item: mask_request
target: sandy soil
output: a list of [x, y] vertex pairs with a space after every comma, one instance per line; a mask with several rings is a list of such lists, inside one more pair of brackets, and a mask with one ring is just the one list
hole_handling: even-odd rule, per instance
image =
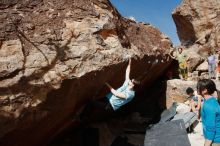
[[193, 131], [194, 132], [189, 133], [188, 135], [189, 141], [190, 139], [191, 146], [203, 146], [204, 144], [204, 139], [202, 129], [202, 124], [200, 121], [195, 127]]

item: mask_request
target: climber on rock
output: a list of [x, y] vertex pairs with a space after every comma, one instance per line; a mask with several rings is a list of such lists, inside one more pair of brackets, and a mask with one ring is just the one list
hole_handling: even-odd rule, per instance
[[131, 59], [129, 59], [129, 63], [126, 70], [126, 74], [124, 83], [121, 87], [116, 90], [110, 86], [107, 82], [106, 84], [109, 88], [111, 92], [108, 94], [106, 96], [113, 109], [116, 110], [120, 108], [122, 106], [129, 102], [134, 98], [135, 94], [134, 87], [139, 84], [139, 81], [138, 81], [134, 79], [131, 80], [130, 77], [130, 73]]
[[91, 111], [92, 108], [96, 108], [104, 110], [110, 112], [118, 110], [120, 107], [126, 104], [132, 100], [134, 98], [135, 94], [134, 87], [139, 84], [140, 84], [140, 82], [134, 79], [130, 79], [130, 73], [131, 63], [131, 59], [129, 59], [129, 62], [126, 71], [125, 80], [123, 84], [120, 88], [116, 89], [115, 89], [110, 85], [108, 83], [104, 83], [109, 87], [110, 91], [111, 92], [107, 94], [106, 97], [102, 98], [99, 100], [93, 101], [86, 105], [81, 115], [83, 117], [88, 116], [88, 115]]

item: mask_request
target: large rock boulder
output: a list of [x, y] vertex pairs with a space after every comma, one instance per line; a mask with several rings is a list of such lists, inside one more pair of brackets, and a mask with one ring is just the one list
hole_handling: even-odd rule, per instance
[[173, 80], [168, 80], [167, 82], [167, 86], [166, 95], [167, 99], [166, 101], [167, 107], [170, 107], [175, 100], [175, 102], [184, 103], [187, 99], [186, 89], [189, 87], [190, 87], [194, 89], [196, 89], [196, 85], [197, 81], [184, 81], [179, 79], [175, 79]]
[[123, 18], [111, 4], [108, 0], [67, 0], [63, 1], [55, 0], [49, 0], [45, 1], [41, 0], [5, 0], [0, 2], [0, 93], [0, 145], [9, 146], [37, 146], [45, 144], [64, 128], [65, 124], [72, 120], [72, 118], [86, 102], [92, 99], [100, 98], [106, 94], [107, 90], [103, 85], [107, 81], [116, 88], [123, 82], [125, 69], [127, 64], [127, 60], [130, 56], [132, 60], [131, 76], [140, 79], [142, 83], [139, 89], [140, 90], [146, 85], [150, 86], [164, 71], [171, 62], [167, 54], [172, 45], [169, 39], [153, 26], [136, 22]]
[[[190, 72], [191, 72], [195, 71], [198, 66], [207, 58], [209, 50], [210, 51], [215, 52], [219, 50], [220, 44], [220, 27], [219, 23], [220, 19], [220, 1], [218, 0], [210, 0], [206, 1], [202, 0], [183, 0], [182, 3], [172, 12], [173, 19], [176, 25], [178, 35], [182, 45], [183, 45], [189, 50], [195, 54], [196, 55], [192, 55], [193, 61], [191, 61], [189, 65], [190, 67]], [[200, 55], [201, 57], [197, 56]]]
[[208, 63], [209, 62], [205, 61], [203, 63], [198, 66], [196, 70], [202, 72], [208, 71]]
[[184, 45], [190, 45], [194, 43], [202, 44], [203, 45], [208, 43], [212, 45], [212, 47], [218, 47], [220, 46], [219, 41], [219, 32], [220, 10], [220, 1], [218, 0], [210, 0], [206, 1], [202, 0], [184, 0], [174, 11], [172, 15], [177, 28], [177, 32], [181, 42]]

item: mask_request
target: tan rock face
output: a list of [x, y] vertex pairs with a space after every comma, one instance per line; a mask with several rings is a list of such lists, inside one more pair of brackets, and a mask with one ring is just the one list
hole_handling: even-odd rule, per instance
[[[175, 101], [179, 103], [182, 103], [186, 101], [188, 96], [186, 93], [186, 89], [189, 87], [193, 88], [193, 90], [196, 90], [197, 82], [198, 81], [184, 81], [177, 79], [173, 80], [171, 80], [167, 81], [167, 89], [166, 94], [167, 100], [166, 98], [167, 107], [170, 107], [171, 106], [173, 101]], [[220, 84], [218, 81], [214, 81], [218, 90], [219, 90]], [[215, 92], [213, 95], [216, 96], [217, 96]]]
[[[199, 65], [204, 61], [204, 59], [198, 52], [197, 54], [198, 50], [197, 52], [198, 49], [197, 46], [191, 46], [190, 49], [184, 49], [183, 51], [187, 56], [188, 59], [189, 57], [188, 66], [188, 70], [189, 72], [193, 72], [198, 66]], [[177, 46], [176, 50], [178, 48]]]
[[121, 84], [124, 79], [124, 74], [129, 56], [132, 57], [132, 68], [131, 76], [142, 80], [142, 87], [147, 84], [149, 86], [162, 74], [171, 61], [167, 56], [171, 43], [167, 37], [152, 26], [143, 24], [138, 24], [121, 16], [108, 0], [94, 0], [90, 1], [82, 0], [64, 0], [66, 1], [52, 0], [43, 1], [41, 0], [19, 0], [12, 1], [6, 0], [0, 2], [0, 106], [0, 145], [8, 146], [19, 145], [23, 146], [28, 145], [41, 145], [49, 140], [61, 130], [66, 122], [71, 121], [71, 117], [89, 100], [103, 96], [107, 93], [107, 88], [103, 88], [103, 84], [107, 81], [117, 88]]
[[169, 80], [167, 83], [167, 90], [166, 94], [167, 100], [167, 107], [170, 107], [172, 105], [173, 101], [175, 101], [179, 103], [184, 103], [187, 99], [186, 89], [189, 87], [193, 88], [195, 91], [196, 87], [197, 81], [184, 81], [177, 79], [173, 80]]
[[198, 43], [202, 45], [206, 44], [216, 48], [220, 46], [219, 41], [220, 43], [219, 36], [219, 32], [220, 10], [220, 1], [218, 0], [184, 0], [181, 4], [181, 5], [176, 8], [172, 15], [177, 28], [178, 35], [182, 44], [186, 45], [190, 45], [194, 43]]
[[24, 62], [24, 57], [22, 51], [22, 46], [20, 41], [16, 40], [12, 40], [10, 41], [6, 41], [2, 43], [0, 50], [0, 65], [1, 63], [0, 73], [1, 77], [4, 77], [9, 75], [17, 71], [18, 73], [21, 69], [22, 70]]

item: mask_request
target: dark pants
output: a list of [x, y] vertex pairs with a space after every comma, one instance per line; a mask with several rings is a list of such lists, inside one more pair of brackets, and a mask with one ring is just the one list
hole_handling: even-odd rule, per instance
[[80, 114], [80, 117], [82, 120], [84, 120], [84, 121], [90, 121], [89, 119], [92, 119], [95, 118], [96, 115], [97, 114], [97, 112], [96, 112], [96, 114], [94, 114], [95, 113], [94, 111], [99, 111], [98, 113], [106, 113], [106, 114], [101, 114], [102, 116], [98, 116], [98, 117], [96, 117], [97, 118], [97, 120], [100, 120], [98, 118], [102, 118], [103, 117], [103, 115], [107, 116], [109, 114], [113, 113], [114, 110], [111, 105], [110, 103], [106, 97], [104, 97], [98, 100], [92, 101], [87, 104], [81, 114]]

